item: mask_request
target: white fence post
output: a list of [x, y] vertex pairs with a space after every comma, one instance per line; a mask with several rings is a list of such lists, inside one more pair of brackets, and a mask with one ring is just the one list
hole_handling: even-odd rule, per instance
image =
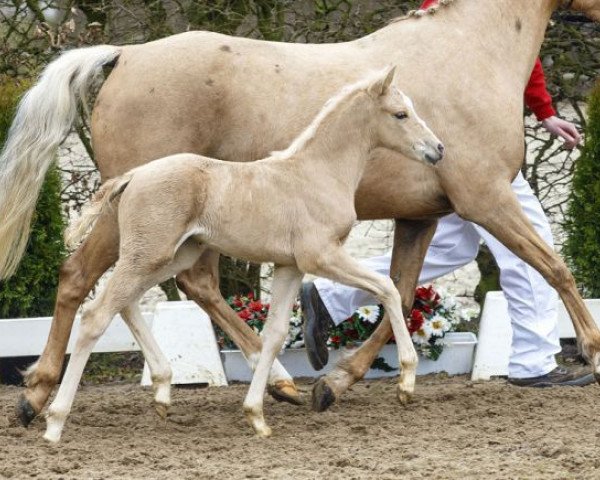
[[[508, 313], [507, 302], [501, 290], [487, 293], [480, 321], [478, 339], [472, 373], [472, 380], [488, 380], [493, 376], [507, 376], [509, 359], [511, 350], [512, 330]], [[559, 301], [558, 310], [558, 325], [560, 338], [575, 338], [575, 332], [569, 316], [563, 304]], [[600, 325], [600, 299], [586, 299], [585, 303], [597, 324]]]

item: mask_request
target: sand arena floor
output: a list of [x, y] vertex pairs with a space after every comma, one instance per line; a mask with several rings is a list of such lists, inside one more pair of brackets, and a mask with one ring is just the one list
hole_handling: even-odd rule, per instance
[[[420, 378], [416, 398], [408, 409], [396, 403], [394, 383], [390, 380], [361, 382], [328, 412], [316, 414], [308, 406], [298, 407], [266, 400], [266, 416], [274, 430], [273, 438], [262, 440], [254, 437], [242, 416], [241, 404], [246, 391], [246, 385], [207, 389], [175, 389], [169, 418], [163, 422], [151, 407], [152, 393], [132, 383], [83, 386], [80, 390], [60, 444], [54, 447], [42, 440], [45, 423], [39, 418], [26, 430], [13, 420], [15, 402], [21, 389], [14, 387], [0, 387], [0, 478], [83, 479], [141, 478], [146, 479], [248, 478], [291, 479], [391, 479], [540, 478], [549, 479], [600, 478], [600, 408], [600, 387], [595, 385], [583, 388], [534, 390], [517, 388], [500, 381], [484, 384], [472, 384], [464, 377], [447, 378], [430, 376]], [[300, 382], [301, 389], [309, 395], [311, 383]]]

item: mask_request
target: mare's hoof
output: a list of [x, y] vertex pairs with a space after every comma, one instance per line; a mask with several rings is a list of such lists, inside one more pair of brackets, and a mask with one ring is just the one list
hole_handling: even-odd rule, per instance
[[312, 397], [312, 409], [317, 412], [322, 412], [326, 410], [335, 403], [336, 399], [335, 395], [333, 391], [326, 382], [324, 378], [320, 378], [313, 388]]
[[161, 403], [155, 403], [155, 409], [157, 413], [161, 418], [161, 419], [166, 420], [168, 411], [168, 405]]
[[295, 405], [303, 405], [304, 402], [297, 389], [293, 382], [287, 381], [278, 381], [273, 385], [267, 385], [267, 392], [277, 401], [282, 402], [286, 402]]
[[37, 413], [31, 404], [23, 394], [19, 398], [17, 405], [16, 410], [17, 415], [21, 423], [24, 427], [28, 427], [31, 422], [37, 415]]

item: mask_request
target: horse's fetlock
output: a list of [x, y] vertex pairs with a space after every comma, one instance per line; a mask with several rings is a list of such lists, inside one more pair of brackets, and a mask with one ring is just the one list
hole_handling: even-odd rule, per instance
[[357, 380], [363, 378], [364, 376], [370, 368], [370, 365], [363, 362], [353, 362], [348, 359], [343, 359], [337, 364], [336, 370], [340, 370], [347, 374], [349, 374], [352, 378]]
[[151, 379], [153, 384], [163, 384], [167, 383], [170, 384], [172, 377], [172, 371], [170, 368], [166, 368], [166, 369], [156, 372], [151, 375]]
[[261, 406], [244, 403], [243, 405], [243, 409], [244, 413], [247, 417], [254, 417], [262, 415], [262, 411]]

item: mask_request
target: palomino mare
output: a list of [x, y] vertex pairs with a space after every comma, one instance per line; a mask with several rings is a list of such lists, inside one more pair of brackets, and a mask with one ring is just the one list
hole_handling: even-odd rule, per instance
[[[562, 260], [541, 240], [523, 214], [510, 186], [523, 158], [523, 93], [552, 12], [563, 5], [600, 21], [600, 0], [442, 0], [438, 12], [396, 21], [366, 37], [348, 43], [316, 45], [272, 43], [204, 32], [190, 32], [142, 45], [119, 47], [105, 46], [71, 52], [51, 64], [21, 106], [0, 163], [0, 219], [11, 219], [0, 224], [0, 278], [14, 270], [26, 242], [29, 221], [43, 173], [54, 158], [54, 149], [68, 131], [77, 113], [76, 94], [85, 95], [92, 76], [104, 65], [115, 65], [100, 91], [91, 120], [96, 159], [105, 180], [155, 158], [178, 152], [193, 152], [227, 160], [252, 161], [288, 144], [340, 85], [355, 81], [366, 70], [391, 63], [400, 65], [407, 75], [397, 81], [447, 146], [447, 160], [434, 170], [383, 149], [376, 151], [357, 191], [356, 206], [359, 219], [392, 218], [397, 220], [391, 274], [408, 309], [427, 246], [434, 231], [437, 217], [453, 210], [466, 219], [478, 223], [536, 269], [557, 289], [573, 320], [583, 354], [600, 374], [600, 333], [576, 289], [575, 282]], [[48, 343], [38, 363], [29, 372], [28, 387], [18, 406], [22, 421], [26, 424], [42, 409], [59, 376], [75, 312], [98, 278], [118, 257], [118, 242], [114, 218], [101, 218], [86, 241], [62, 266], [56, 308]], [[259, 351], [260, 342], [219, 296], [217, 281], [217, 255], [207, 251], [197, 264], [176, 278], [188, 297], [197, 301], [249, 356]], [[370, 340], [319, 382], [313, 394], [314, 407], [324, 409], [365, 373], [378, 351], [392, 333], [386, 318]], [[295, 401], [297, 392], [271, 385], [276, 396]]]
[[153, 161], [105, 183], [93, 205], [84, 213], [74, 236], [76, 243], [93, 222], [111, 207], [114, 200], [120, 196], [118, 208], [120, 250], [115, 269], [104, 289], [84, 313], [81, 332], [55, 400], [48, 409], [46, 439], [55, 442], [59, 440], [86, 362], [94, 345], [117, 313], [124, 310], [124, 317], [134, 331], [147, 358], [158, 362], [150, 364], [156, 384], [156, 400], [165, 410], [169, 403], [170, 376], [156, 377], [169, 368], [167, 359], [160, 353], [139, 311], [138, 300], [149, 288], [193, 266], [206, 248], [254, 262], [275, 262], [275, 269], [271, 307], [263, 334], [263, 346], [244, 405], [247, 419], [259, 436], [269, 436], [271, 432], [263, 417], [263, 396], [272, 365], [287, 336], [289, 313], [305, 272], [320, 275], [368, 290], [382, 302], [389, 313], [402, 367], [398, 384], [398, 397], [405, 403], [414, 391], [417, 356], [403, 317], [401, 298], [390, 278], [371, 272], [344, 251], [343, 245], [356, 219], [354, 196], [367, 162], [375, 148], [386, 148], [422, 163], [435, 164], [442, 158], [444, 147], [415, 112], [408, 98], [391, 85], [395, 69], [388, 68], [344, 89], [329, 101], [309, 126], [286, 150], [254, 163], [225, 162], [191, 154], [180, 154]]

